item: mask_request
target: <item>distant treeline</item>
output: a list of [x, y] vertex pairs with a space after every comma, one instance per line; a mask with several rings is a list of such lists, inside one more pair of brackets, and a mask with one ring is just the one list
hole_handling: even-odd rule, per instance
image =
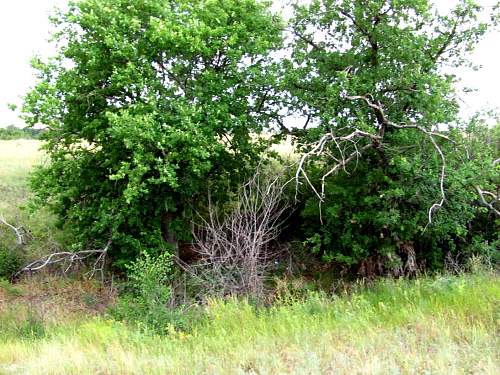
[[19, 128], [12, 125], [5, 128], [0, 128], [0, 140], [26, 139], [38, 139], [40, 135], [44, 130], [43, 129], [23, 128]]

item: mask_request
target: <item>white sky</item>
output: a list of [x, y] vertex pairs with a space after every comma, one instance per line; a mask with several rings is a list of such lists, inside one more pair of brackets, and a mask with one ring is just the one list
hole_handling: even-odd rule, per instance
[[[7, 103], [21, 104], [20, 98], [34, 83], [34, 76], [29, 64], [30, 58], [37, 53], [45, 57], [54, 51], [47, 41], [50, 28], [48, 20], [48, 16], [55, 6], [64, 6], [68, 0], [0, 0], [0, 44], [2, 52], [0, 59], [0, 126], [6, 126], [12, 124], [23, 126], [22, 121], [17, 118], [17, 114], [10, 111], [7, 107]], [[457, 73], [463, 80], [463, 86], [475, 88], [479, 91], [463, 96], [462, 109], [463, 115], [469, 115], [480, 109], [500, 108], [500, 95], [497, 91], [500, 86], [500, 76], [498, 66], [500, 59], [500, 31], [496, 30], [488, 34], [478, 46], [473, 56], [473, 61], [483, 67], [480, 71], [475, 71], [462, 70]], [[445, 10], [452, 7], [456, 0], [436, 0], [440, 9]], [[475, 0], [482, 5], [490, 6], [494, 4], [495, 0]]]

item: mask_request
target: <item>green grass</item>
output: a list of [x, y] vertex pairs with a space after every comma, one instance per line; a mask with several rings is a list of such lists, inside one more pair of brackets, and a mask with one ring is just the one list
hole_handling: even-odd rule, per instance
[[345, 295], [331, 297], [313, 293], [304, 300], [286, 299], [271, 308], [255, 308], [243, 300], [211, 301], [205, 308], [204, 318], [195, 323], [189, 333], [177, 332], [172, 328], [160, 337], [103, 317], [56, 324], [37, 329], [43, 333], [42, 338], [0, 335], [0, 373], [53, 374], [281, 374], [289, 373], [304, 374], [500, 374], [500, 353], [499, 322], [500, 284], [497, 276], [484, 274], [427, 278], [415, 280], [384, 280]]

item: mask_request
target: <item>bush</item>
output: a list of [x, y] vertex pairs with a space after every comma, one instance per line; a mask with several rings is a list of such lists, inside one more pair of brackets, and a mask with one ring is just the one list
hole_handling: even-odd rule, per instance
[[283, 198], [283, 182], [280, 174], [271, 176], [269, 172], [257, 169], [255, 175], [246, 182], [239, 190], [229, 207], [213, 206], [209, 203], [209, 210], [208, 219], [204, 220], [194, 234], [194, 249], [197, 255], [202, 260], [193, 267], [188, 265], [184, 267], [200, 284], [203, 297], [209, 296], [241, 295], [260, 297], [264, 289], [264, 282], [267, 278], [273, 265], [273, 261], [279, 253], [275, 242], [280, 234], [282, 221], [290, 206]]
[[128, 266], [129, 276], [130, 281], [135, 291], [138, 300], [148, 305], [152, 306], [165, 305], [168, 301], [171, 295], [171, 291], [169, 285], [170, 277], [172, 270], [172, 254], [165, 252], [155, 257], [146, 251], [144, 251], [139, 258]]
[[111, 314], [116, 318], [137, 325], [146, 330], [154, 331], [156, 333], [166, 333], [173, 327], [177, 328], [185, 326], [182, 319], [181, 311], [173, 309], [171, 305], [172, 291], [171, 285], [173, 269], [172, 255], [168, 252], [164, 252], [158, 255], [145, 251], [144, 250], [137, 260], [126, 266], [128, 270], [128, 293], [124, 294], [119, 300], [116, 306], [112, 309]]
[[20, 268], [22, 266], [23, 258], [19, 253], [14, 250], [5, 247], [0, 244], [0, 278], [11, 279]]
[[[455, 149], [449, 142], [442, 142], [441, 147], [446, 157], [445, 200], [442, 207], [432, 212], [432, 221], [429, 223], [429, 209], [440, 197], [439, 175], [440, 165], [439, 157], [432, 154], [432, 145], [419, 144], [421, 139], [418, 134], [391, 134], [391, 140], [399, 145], [398, 149], [385, 151], [382, 155], [377, 151], [368, 152], [363, 160], [359, 160], [355, 169], [340, 172], [326, 180], [324, 201], [319, 208], [317, 197], [312, 192], [304, 192], [301, 198], [305, 203], [295, 224], [298, 230], [293, 231], [304, 244], [325, 263], [336, 264], [347, 270], [367, 276], [377, 274], [399, 275], [413, 273], [420, 269], [433, 270], [443, 269], [452, 258], [455, 268], [463, 269], [471, 255], [485, 256], [495, 262], [495, 243], [498, 239], [498, 226], [493, 213], [480, 206], [478, 196], [474, 189], [475, 184], [493, 192], [499, 181], [492, 164], [497, 150], [486, 142], [486, 138], [498, 139], [488, 132], [481, 137], [476, 123], [475, 135], [477, 139], [474, 144], [460, 133], [450, 132], [449, 136], [457, 143], [469, 149], [470, 159], [464, 160], [462, 148]], [[310, 177], [312, 181], [319, 181], [323, 173], [323, 165], [310, 167]], [[409, 150], [402, 154], [399, 149]]]

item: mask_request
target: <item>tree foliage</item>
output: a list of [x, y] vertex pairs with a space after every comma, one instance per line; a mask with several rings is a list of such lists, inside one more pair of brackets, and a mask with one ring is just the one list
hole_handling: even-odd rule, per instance
[[[434, 266], [443, 264], [445, 254], [456, 254], [458, 246], [468, 242], [468, 229], [478, 212], [477, 195], [472, 186], [484, 180], [479, 172], [483, 168], [492, 172], [491, 155], [475, 161], [467, 157], [464, 147], [466, 139], [458, 124], [457, 78], [444, 68], [468, 65], [466, 57], [490, 25], [479, 20], [480, 7], [471, 1], [462, 1], [447, 15], [438, 14], [429, 1], [403, 0], [344, 1], [318, 0], [307, 6], [298, 6], [292, 23], [293, 53], [288, 63], [284, 84], [289, 93], [291, 111], [305, 116], [306, 123], [318, 126], [301, 132], [298, 141], [303, 153], [296, 178], [315, 193], [308, 198], [302, 215], [305, 220], [302, 225], [312, 249], [322, 254], [324, 260], [359, 266], [366, 271], [366, 264], [371, 263], [372, 272], [385, 272], [387, 267], [403, 272], [405, 267], [415, 269], [417, 260]], [[479, 153], [480, 146], [468, 144], [474, 148]], [[490, 215], [489, 226], [493, 225]]]
[[33, 64], [39, 73], [39, 83], [26, 97], [24, 110], [29, 124], [42, 123], [49, 127], [46, 149], [50, 156], [50, 164], [38, 172], [32, 184], [40, 200], [48, 205], [79, 234], [80, 246], [111, 235], [119, 259], [132, 259], [141, 248], [158, 248], [164, 239], [189, 235], [187, 223], [200, 195], [206, 195], [209, 185], [215, 195], [238, 185], [250, 165], [256, 164], [263, 147], [251, 135], [260, 133], [267, 126], [269, 89], [273, 68], [268, 54], [281, 46], [280, 20], [271, 14], [267, 4], [250, 0], [175, 1], [157, 0], [83, 0], [70, 3], [69, 12], [58, 14], [53, 20], [59, 31], [54, 35], [60, 46], [57, 56], [48, 62], [34, 59]]

